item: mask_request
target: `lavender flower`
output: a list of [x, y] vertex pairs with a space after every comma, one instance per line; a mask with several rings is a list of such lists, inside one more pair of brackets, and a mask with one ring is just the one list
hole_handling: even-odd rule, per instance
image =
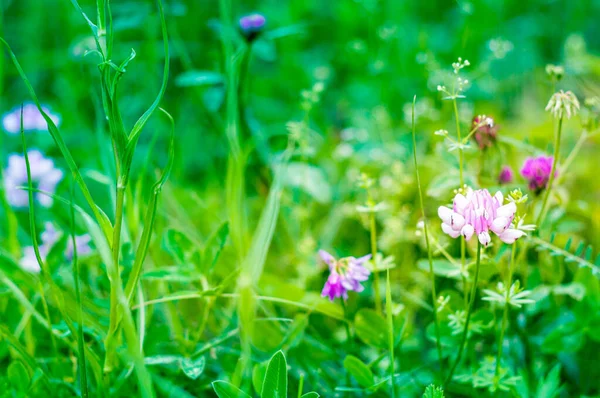
[[[47, 131], [47, 123], [35, 104], [31, 103], [27, 103], [23, 105], [23, 127], [24, 131]], [[9, 112], [5, 114], [2, 120], [3, 129], [10, 134], [19, 134], [21, 129], [21, 106], [19, 106], [14, 108]], [[60, 123], [60, 118], [58, 114], [54, 114], [47, 106], [42, 106], [43, 111], [47, 113], [57, 127]]]
[[322, 291], [322, 297], [328, 297], [332, 301], [336, 298], [340, 297], [347, 298], [347, 291], [361, 292], [365, 288], [359, 283], [366, 281], [371, 272], [362, 265], [371, 258], [371, 254], [359, 258], [351, 257], [347, 257], [337, 260], [330, 254], [323, 250], [319, 250], [319, 254], [323, 261], [329, 266], [330, 274]]
[[496, 141], [498, 128], [493, 119], [484, 115], [479, 115], [474, 118], [472, 122], [473, 127], [475, 130], [473, 137], [477, 143], [480, 149], [485, 149], [493, 146]]
[[[21, 189], [17, 189], [18, 186], [27, 186], [28, 180], [25, 157], [21, 155], [13, 154], [8, 157], [8, 166], [4, 171], [4, 185], [6, 197], [11, 206], [23, 208], [28, 206], [28, 195], [27, 191]], [[29, 150], [28, 154], [31, 170], [31, 177], [34, 184], [38, 189], [49, 192], [54, 193], [57, 185], [63, 179], [63, 172], [59, 169], [55, 167], [52, 160], [43, 156], [41, 152], [37, 150]], [[53, 198], [41, 193], [36, 193], [35, 197], [40, 204], [45, 207], [50, 207], [53, 203]]]
[[[523, 177], [528, 180], [530, 189], [538, 193], [544, 189], [548, 182], [552, 169], [553, 157], [549, 156], [541, 156], [534, 158], [527, 158], [520, 172]], [[555, 171], [555, 176], [558, 175], [558, 170]]]
[[498, 177], [498, 182], [501, 184], [507, 184], [512, 182], [513, 180], [513, 171], [511, 167], [509, 166], [503, 166]]
[[511, 244], [526, 234], [515, 228], [513, 221], [517, 208], [514, 202], [503, 205], [504, 199], [502, 193], [498, 191], [493, 197], [486, 189], [474, 190], [468, 189], [465, 195], [459, 193], [454, 197], [452, 209], [444, 206], [439, 207], [438, 214], [442, 221], [442, 231], [453, 238], [463, 235], [468, 242], [475, 233], [482, 245], [487, 246], [491, 241], [490, 231], [494, 233], [505, 243]]
[[244, 36], [249, 41], [253, 41], [260, 33], [264, 28], [266, 24], [266, 18], [261, 14], [257, 13], [253, 13], [244, 16], [240, 18], [239, 22], [239, 26], [241, 31]]
[[[42, 261], [46, 261], [47, 256], [54, 245], [59, 241], [63, 234], [57, 230], [51, 222], [46, 222], [44, 226], [44, 230], [41, 235], [41, 241], [38, 247]], [[40, 267], [35, 255], [34, 246], [28, 246], [23, 249], [24, 254], [20, 262], [20, 265], [23, 270], [34, 273], [40, 273]], [[90, 234], [85, 234], [75, 237], [75, 243], [78, 255], [85, 255], [89, 254], [93, 251], [90, 246], [91, 238]], [[67, 245], [64, 254], [69, 261], [73, 258], [74, 250], [72, 239], [69, 237], [67, 241]]]

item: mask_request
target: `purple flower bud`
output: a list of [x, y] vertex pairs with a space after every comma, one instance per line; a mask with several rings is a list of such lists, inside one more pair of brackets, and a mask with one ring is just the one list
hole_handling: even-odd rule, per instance
[[[8, 166], [4, 171], [4, 186], [7, 201], [13, 206], [23, 208], [28, 206], [28, 195], [27, 190], [17, 189], [18, 186], [28, 186], [28, 180], [25, 157], [21, 155], [13, 154], [8, 157]], [[28, 153], [31, 171], [31, 178], [34, 186], [43, 191], [54, 193], [57, 185], [63, 179], [63, 172], [54, 166], [54, 162], [50, 159], [43, 156], [41, 152], [37, 150], [29, 150]], [[53, 199], [47, 195], [42, 193], [36, 193], [35, 197], [40, 204], [45, 207], [50, 207], [53, 203]]]
[[510, 166], [503, 166], [498, 177], [498, 182], [501, 184], [508, 184], [512, 182], [513, 180], [513, 171]]
[[242, 33], [247, 40], [251, 42], [257, 37], [264, 28], [266, 24], [266, 18], [261, 14], [257, 13], [253, 13], [244, 16], [240, 18], [239, 22], [239, 26]]
[[[27, 103], [23, 105], [23, 131], [47, 131], [47, 123], [35, 104], [31, 103]], [[5, 131], [10, 134], [19, 134], [21, 129], [21, 107], [19, 106], [14, 108], [3, 116], [2, 124]], [[56, 125], [60, 125], [60, 117], [52, 112], [47, 106], [42, 106], [43, 111], [49, 115], [49, 116]]]
[[474, 118], [472, 124], [475, 131], [473, 135], [474, 140], [476, 141], [480, 149], [485, 149], [493, 146], [496, 140], [498, 127], [495, 123], [493, 119], [484, 115], [479, 115]]
[[[540, 156], [535, 158], [527, 158], [520, 172], [523, 177], [529, 181], [529, 188], [537, 193], [545, 189], [552, 171], [553, 156]], [[555, 176], [558, 176], [558, 170], [555, 171]]]
[[347, 257], [337, 260], [330, 254], [323, 250], [319, 250], [319, 254], [322, 260], [329, 265], [330, 273], [322, 291], [322, 297], [328, 297], [332, 301], [336, 298], [341, 297], [347, 299], [347, 291], [362, 292], [364, 288], [360, 283], [369, 279], [370, 271], [362, 265], [371, 258], [371, 254], [359, 258]]

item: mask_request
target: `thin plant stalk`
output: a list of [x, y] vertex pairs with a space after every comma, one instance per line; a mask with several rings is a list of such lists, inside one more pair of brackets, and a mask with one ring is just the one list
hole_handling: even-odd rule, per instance
[[495, 376], [495, 384], [499, 383], [500, 366], [503, 350], [503, 343], [506, 326], [508, 319], [509, 306], [510, 288], [512, 284], [512, 274], [514, 269], [515, 257], [517, 246], [517, 242], [512, 244], [511, 256], [511, 260], [509, 265], [508, 272], [505, 284], [506, 294], [505, 299], [505, 303], [503, 311], [503, 315], [498, 342], [497, 355], [496, 361]]
[[73, 256], [72, 258], [73, 274], [77, 307], [77, 332], [78, 354], [79, 380], [82, 397], [87, 398], [88, 396], [87, 371], [85, 351], [85, 343], [83, 329], [83, 307], [81, 298], [80, 279], [80, 272], [78, 258], [77, 245], [75, 233], [75, 211], [73, 203], [74, 191], [73, 183], [71, 183], [71, 203], [70, 207], [71, 229], [71, 240], [73, 247]]
[[[457, 102], [456, 98], [453, 98], [453, 107], [456, 124], [457, 142], [462, 143], [459, 114]], [[464, 161], [463, 156], [463, 152], [462, 147], [458, 147], [459, 157], [459, 181], [461, 189], [464, 185], [463, 166]], [[461, 249], [461, 270], [464, 270], [466, 266], [466, 242], [464, 236], [461, 235], [460, 239]], [[462, 279], [464, 288], [464, 297], [465, 303], [466, 305], [469, 299], [467, 292], [468, 287], [466, 278], [463, 273]], [[467, 136], [470, 136], [475, 130], [474, 130]]]
[[388, 328], [389, 349], [390, 361], [389, 371], [391, 383], [391, 397], [394, 398], [395, 394], [394, 371], [394, 364], [395, 360], [394, 355], [394, 350], [395, 346], [394, 341], [394, 329], [392, 307], [391, 286], [390, 281], [390, 277], [389, 268], [386, 271], [386, 312]]
[[432, 303], [433, 307], [434, 322], [436, 335], [436, 344], [440, 369], [440, 373], [443, 374], [443, 360], [438, 312], [437, 294], [436, 291], [432, 252], [429, 240], [427, 220], [425, 212], [423, 196], [418, 166], [416, 141], [415, 108], [416, 97], [414, 95], [412, 107], [412, 129], [413, 151], [413, 157], [417, 184], [419, 195], [420, 206], [423, 219], [423, 230], [425, 237], [425, 241], [427, 249], [429, 266], [429, 272], [431, 280]]
[[562, 131], [563, 119], [563, 114], [561, 113], [558, 121], [557, 132], [555, 136], [554, 149], [553, 160], [550, 174], [548, 183], [545, 192], [544, 197], [540, 211], [539, 216], [538, 214], [536, 225], [540, 228], [545, 216], [545, 211], [548, 201], [550, 195], [552, 190], [555, 178], [560, 150], [560, 144]]
[[[370, 191], [368, 191], [368, 201], [371, 208], [369, 215], [370, 228], [370, 238], [372, 261], [375, 268], [377, 265], [376, 261], [377, 259], [377, 241], [376, 220], [375, 213], [372, 208], [373, 202], [371, 196]], [[378, 270], [374, 268], [373, 273], [374, 275], [373, 286], [375, 297], [375, 303], [376, 311], [381, 314], [382, 313], [381, 296], [379, 286], [380, 287]]]
[[474, 302], [479, 274], [481, 253], [481, 244], [478, 240], [477, 244], [477, 248], [476, 265], [474, 278], [471, 290], [469, 304], [467, 310], [467, 314], [464, 328], [457, 356], [448, 374], [444, 383], [444, 386], [450, 382], [455, 371], [457, 367], [461, 360], [462, 356], [468, 337], [469, 325]]

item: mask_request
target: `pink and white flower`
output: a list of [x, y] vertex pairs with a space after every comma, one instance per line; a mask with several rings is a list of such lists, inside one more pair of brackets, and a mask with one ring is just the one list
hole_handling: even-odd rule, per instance
[[370, 272], [363, 264], [371, 258], [371, 254], [359, 258], [351, 257], [347, 257], [337, 260], [330, 254], [323, 250], [319, 250], [319, 254], [322, 260], [329, 266], [330, 274], [322, 291], [322, 297], [328, 297], [332, 301], [336, 298], [340, 297], [347, 298], [347, 291], [361, 292], [365, 288], [360, 284], [368, 279]]
[[437, 213], [442, 220], [442, 231], [453, 238], [463, 235], [467, 241], [475, 234], [482, 245], [488, 246], [491, 241], [490, 231], [494, 233], [505, 243], [512, 244], [526, 233], [515, 228], [513, 221], [517, 208], [513, 201], [503, 206], [504, 198], [501, 192], [497, 192], [493, 197], [487, 189], [473, 190], [469, 189], [465, 195], [459, 193], [454, 197], [452, 209], [445, 206], [440, 206]]

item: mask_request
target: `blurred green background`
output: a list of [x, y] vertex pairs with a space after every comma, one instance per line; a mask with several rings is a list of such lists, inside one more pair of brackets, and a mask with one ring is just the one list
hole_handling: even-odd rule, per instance
[[[367, 223], [354, 209], [366, 199], [355, 183], [362, 171], [377, 179], [376, 201], [385, 201], [390, 207], [380, 215], [380, 250], [395, 257], [394, 294], [424, 298], [425, 275], [416, 272], [415, 259], [425, 256], [415, 235], [417, 195], [411, 161], [410, 117], [413, 95], [417, 96], [416, 108], [418, 139], [428, 214], [449, 200], [458, 183], [456, 156], [447, 153], [434, 131], [444, 128], [455, 134], [451, 103], [443, 100], [436, 87], [451, 79], [451, 63], [461, 56], [472, 64], [464, 73], [471, 83], [459, 108], [464, 132], [476, 114], [492, 115], [500, 127], [498, 147], [482, 156], [476, 151], [467, 154], [467, 176], [472, 183], [493, 188], [501, 165], [510, 165], [516, 173], [515, 185], [526, 189], [526, 181], [517, 175], [525, 156], [551, 152], [554, 119], [543, 109], [555, 89], [573, 90], [580, 100], [600, 95], [600, 1], [362, 1], [234, 1], [233, 18], [257, 11], [267, 16], [267, 28], [254, 44], [247, 73], [248, 96], [243, 113], [252, 137], [244, 142], [249, 158], [246, 180], [250, 224], [255, 225], [272, 178], [268, 165], [284, 148], [290, 121], [307, 120], [312, 130], [300, 145], [304, 152], [295, 161], [286, 177], [279, 221], [261, 284], [262, 292], [294, 299], [308, 291], [319, 293], [324, 273], [314, 254], [319, 247], [346, 255], [360, 255], [369, 251]], [[159, 237], [171, 227], [203, 242], [227, 217], [224, 204], [228, 149], [224, 111], [225, 81], [219, 9], [217, 1], [165, 1], [171, 56], [170, 80], [162, 106], [173, 115], [176, 125], [176, 160], [159, 208]], [[110, 151], [101, 105], [97, 55], [88, 52], [94, 44], [85, 21], [68, 0], [3, 0], [0, 32], [15, 52], [42, 102], [61, 116], [61, 130], [78, 164], [85, 170], [96, 201], [111, 210], [112, 158], [103, 155]], [[160, 87], [164, 57], [156, 5], [150, 1], [138, 2], [113, 0], [112, 4], [115, 40], [114, 59], [120, 62], [136, 51], [120, 86], [120, 102], [126, 126], [131, 127], [153, 100]], [[573, 236], [600, 249], [600, 180], [597, 176], [599, 141], [597, 135], [584, 146], [557, 188], [563, 205], [549, 216], [550, 227], [562, 237]], [[136, 156], [136, 171], [148, 156], [155, 167], [166, 164], [169, 126], [165, 118], [154, 116], [144, 131]], [[25, 87], [6, 55], [1, 58], [1, 112], [7, 112], [29, 99]], [[48, 133], [38, 132], [27, 136], [29, 146], [43, 150], [66, 172], [67, 168]], [[566, 122], [563, 134], [563, 155], [567, 156], [583, 129], [578, 117]], [[307, 119], [301, 106], [303, 93], [321, 81], [325, 87]], [[1, 153], [3, 164], [8, 154], [21, 151], [20, 136], [3, 135]], [[554, 88], [544, 71], [548, 63], [565, 66], [566, 77]], [[222, 277], [233, 268], [233, 254], [224, 252], [225, 264], [216, 271]], [[148, 349], [148, 355], [159, 353], [168, 345], [158, 333], [147, 340], [165, 343]], [[95, 3], [81, 0], [84, 10], [94, 16]], [[21, 234], [26, 235], [26, 212], [20, 212]], [[151, 260], [158, 264], [168, 256], [156, 250]], [[267, 353], [274, 341], [254, 342]], [[316, 329], [326, 328], [328, 319], [318, 318]], [[196, 310], [182, 305], [182, 318]], [[60, 184], [59, 193], [68, 194], [68, 183]], [[407, 351], [419, 345], [409, 340]], [[408, 299], [402, 303], [419, 308]], [[550, 272], [542, 277], [553, 281]], [[484, 173], [474, 175], [481, 165]]]

